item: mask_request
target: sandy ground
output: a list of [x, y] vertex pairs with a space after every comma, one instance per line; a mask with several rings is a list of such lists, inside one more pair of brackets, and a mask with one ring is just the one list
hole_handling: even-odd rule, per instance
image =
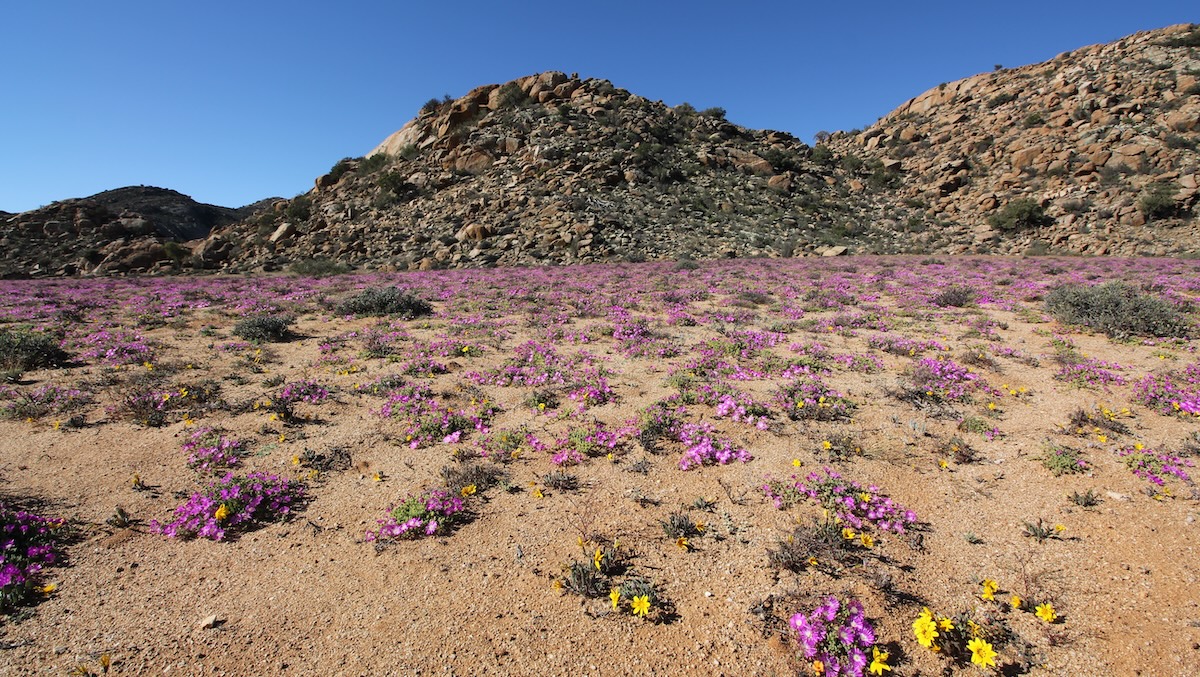
[[[224, 406], [148, 428], [120, 415], [119, 397], [150, 369], [138, 363], [114, 370], [93, 359], [24, 374], [14, 393], [53, 383], [92, 391], [82, 427], [63, 426], [64, 415], [0, 422], [0, 495], [38, 501], [39, 511], [72, 520], [68, 565], [43, 572], [58, 589], [0, 622], [0, 675], [61, 674], [80, 667], [99, 674], [104, 655], [115, 674], [698, 674], [755, 675], [810, 674], [785, 620], [830, 594], [861, 599], [896, 676], [978, 671], [918, 645], [911, 624], [925, 605], [940, 614], [994, 615], [1011, 631], [998, 659], [1006, 675], [1188, 674], [1200, 661], [1200, 599], [1196, 493], [1190, 483], [1171, 481], [1172, 496], [1156, 500], [1114, 453], [1133, 443], [1180, 452], [1200, 429], [1200, 419], [1160, 414], [1134, 401], [1134, 380], [1196, 361], [1195, 342], [1122, 343], [1043, 320], [1037, 290], [1074, 276], [1144, 275], [1136, 267], [1065, 261], [1066, 273], [1047, 274], [1047, 261], [939, 262], [904, 260], [707, 264], [692, 272], [657, 266], [391, 278], [433, 300], [434, 315], [391, 323], [406, 332], [396, 360], [361, 357], [362, 332], [388, 319], [335, 317], [319, 300], [345, 298], [362, 279], [310, 282], [319, 292], [280, 303], [297, 315], [295, 340], [221, 352], [240, 313], [229, 301], [180, 310], [163, 325], [139, 329], [159, 347], [151, 363], [166, 385], [216, 379]], [[483, 435], [473, 431], [457, 443], [408, 449], [401, 424], [377, 415], [384, 398], [356, 393], [353, 387], [399, 370], [414, 346], [451, 337], [472, 341], [483, 354], [445, 358], [449, 373], [405, 378], [429, 385], [444, 403], [460, 405], [468, 384], [504, 410], [489, 424], [493, 431], [524, 425], [545, 443], [595, 418], [616, 428], [674, 390], [666, 377], [723, 328], [783, 330], [784, 339], [764, 352], [794, 359], [790, 345], [819, 342], [832, 354], [874, 354], [882, 370], [862, 374], [830, 361], [824, 380], [859, 405], [850, 421], [793, 421], [776, 409], [768, 431], [717, 416], [712, 405], [689, 405], [689, 420], [706, 422], [753, 453], [753, 461], [680, 471], [678, 442], [648, 455], [635, 440], [568, 469], [580, 482], [577, 491], [547, 488], [551, 453], [528, 450], [501, 463], [508, 482], [468, 497], [471, 520], [446, 535], [376, 545], [363, 538], [399, 497], [441, 484], [440, 470], [476, 448]], [[151, 529], [205, 481], [187, 467], [181, 446], [196, 427], [208, 425], [249, 444], [245, 466], [306, 482], [311, 501], [288, 521], [268, 523], [223, 541], [169, 539]], [[903, 537], [879, 532], [857, 565], [777, 570], [766, 554], [796, 526], [822, 514], [815, 501], [777, 510], [760, 489], [766, 477], [802, 476], [827, 464], [914, 510], [922, 525]], [[938, 412], [893, 396], [916, 358], [868, 348], [872, 328], [829, 331], [804, 322], [878, 308], [896, 335], [940, 341], [957, 360], [972, 346], [1005, 346], [1034, 360], [1000, 356], [974, 369], [992, 388], [1025, 389], [1017, 396], [980, 393]], [[546, 341], [546, 319], [561, 313], [568, 332], [592, 332], [589, 343], [555, 342], [560, 355], [589, 351], [605, 369], [616, 401], [584, 410], [563, 396], [557, 413], [541, 414], [523, 403], [535, 387], [474, 384], [467, 374], [501, 367], [526, 340]], [[675, 613], [642, 618], [559, 588], [567, 563], [591, 558], [581, 539], [618, 540], [631, 570], [652, 580]], [[1080, 353], [1123, 365], [1124, 386], [1080, 387], [1055, 379], [1053, 334], [1069, 336]], [[682, 350], [676, 357], [628, 357], [613, 337], [608, 308], [622, 304]], [[110, 321], [134, 327], [137, 301], [165, 281], [142, 281], [95, 291], [109, 300], [69, 327], [79, 337]], [[313, 420], [283, 423], [248, 405], [301, 378], [314, 378], [333, 392], [328, 401], [296, 407]], [[1126, 434], [1062, 433], [1072, 411], [1128, 408]], [[1081, 450], [1090, 470], [1056, 477], [1038, 460], [1049, 441]], [[986, 297], [963, 308], [938, 308], [919, 299], [951, 282], [971, 285]], [[708, 528], [683, 551], [659, 524], [680, 509]], [[350, 468], [316, 473], [292, 460], [305, 451], [348, 451]], [[36, 282], [9, 283], [10, 305], [29, 311], [27, 284], [64, 299], [80, 292]], [[863, 453], [830, 464], [821, 443], [842, 432], [853, 436]], [[301, 282], [226, 280], [247, 296], [286, 294]], [[1055, 606], [1060, 618], [1052, 625], [1007, 605], [1012, 594]], [[783, 380], [777, 375], [726, 382], [765, 403]], [[1040, 519], [1065, 529], [1041, 543], [1023, 534], [1022, 524]], [[806, 292], [837, 287], [853, 301], [826, 310]], [[948, 459], [946, 443], [956, 435], [977, 450], [977, 463]], [[964, 416], [980, 418], [1003, 434], [995, 439], [956, 429]], [[1161, 264], [1193, 287], [1200, 278], [1195, 265]], [[347, 336], [335, 354], [353, 362], [322, 360], [321, 344]], [[118, 505], [137, 521], [127, 529], [105, 524]], [[1093, 508], [1074, 505], [1067, 496], [1092, 490], [1101, 498]], [[668, 309], [683, 307], [699, 324], [669, 324]], [[994, 320], [994, 336], [981, 338], [969, 328], [981, 318]], [[997, 603], [979, 599], [983, 579], [998, 581]], [[566, 300], [603, 298], [598, 315]], [[708, 293], [691, 301], [662, 295], [694, 289]], [[707, 318], [732, 310], [746, 315], [726, 324]], [[789, 307], [804, 308], [801, 323], [785, 324]], [[54, 324], [48, 311], [26, 318], [36, 326]], [[150, 490], [134, 490], [135, 473]], [[647, 473], [630, 471], [645, 458]]]

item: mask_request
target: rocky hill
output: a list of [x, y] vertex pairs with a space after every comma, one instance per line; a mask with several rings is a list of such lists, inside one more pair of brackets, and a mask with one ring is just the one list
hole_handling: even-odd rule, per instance
[[951, 252], [1048, 252], [1125, 255], [1200, 254], [1200, 232], [1195, 216], [1200, 175], [1200, 27], [1182, 25], [1133, 35], [1116, 42], [1077, 49], [1044, 63], [992, 72], [941, 85], [907, 102], [866, 130], [832, 135], [828, 146], [846, 162], [880, 162], [898, 167], [902, 178], [889, 198], [892, 209], [917, 208], [902, 221], [915, 249]]
[[0, 263], [5, 273], [32, 275], [177, 270], [271, 271], [300, 265], [311, 271], [352, 267], [399, 270], [631, 260], [865, 253], [1034, 253], [1137, 255], [1200, 254], [1200, 225], [1195, 218], [1200, 165], [1200, 26], [1174, 26], [1063, 54], [1045, 63], [995, 71], [941, 85], [903, 104], [866, 130], [821, 135], [813, 147], [785, 132], [745, 129], [726, 120], [721, 109], [698, 111], [686, 103], [672, 108], [600, 81], [551, 71], [474, 89], [458, 99], [430, 100], [415, 117], [364, 157], [342, 159], [307, 192], [290, 200], [270, 199], [236, 211], [200, 204], [163, 189], [122, 189], [6, 218]]
[[895, 176], [879, 163], [849, 171], [786, 132], [748, 130], [726, 121], [722, 110], [697, 111], [686, 104], [672, 108], [599, 81], [549, 71], [503, 84], [482, 86], [455, 100], [430, 101], [415, 118], [362, 159], [340, 161], [330, 173], [317, 179], [314, 189], [249, 222], [219, 230], [196, 251], [201, 255], [210, 247], [233, 246], [225, 267], [273, 270], [294, 262], [322, 258], [356, 265], [402, 269], [583, 262], [683, 257], [780, 256], [820, 252], [854, 241], [882, 248], [897, 246], [893, 225], [886, 224], [868, 193], [885, 190]]
[[234, 209], [199, 203], [173, 190], [141, 186], [110, 190], [85, 198], [63, 200], [39, 209], [17, 214], [3, 214], [4, 229], [0, 231], [0, 276], [74, 275], [85, 272], [104, 274], [153, 271], [177, 266], [178, 262], [190, 258], [191, 252], [179, 243], [208, 237], [213, 229], [248, 218], [258, 205]]

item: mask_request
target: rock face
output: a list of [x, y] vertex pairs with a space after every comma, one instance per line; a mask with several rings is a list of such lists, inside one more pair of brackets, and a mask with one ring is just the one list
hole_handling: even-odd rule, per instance
[[85, 198], [60, 201], [36, 210], [4, 216], [0, 233], [0, 274], [7, 277], [148, 272], [174, 267], [188, 249], [164, 244], [196, 240], [207, 237], [213, 228], [227, 225], [249, 216], [257, 205], [239, 210], [199, 203], [173, 190], [143, 186], [110, 190]]
[[[1200, 172], [1200, 91], [1195, 73], [1200, 72], [1200, 27], [1182, 25], [1133, 35], [1116, 42], [1074, 50], [1045, 63], [987, 73], [939, 86], [907, 102], [864, 131], [833, 134], [828, 146], [842, 158], [898, 163], [902, 170], [890, 200], [898, 207], [913, 207], [905, 218], [925, 232], [913, 234], [913, 249], [953, 253], [1045, 251], [1123, 255], [1168, 255], [1200, 251], [1200, 231], [1194, 218]], [[989, 218], [1017, 198], [1033, 199], [1055, 223], [1029, 232], [998, 232], [989, 227]], [[1155, 210], [1146, 201], [1155, 194], [1168, 195], [1174, 204]]]

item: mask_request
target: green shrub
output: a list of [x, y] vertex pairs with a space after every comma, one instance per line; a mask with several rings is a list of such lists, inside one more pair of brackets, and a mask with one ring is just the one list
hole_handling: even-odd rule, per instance
[[17, 372], [62, 365], [68, 358], [67, 353], [61, 349], [59, 339], [51, 334], [25, 329], [1, 329], [0, 334], [0, 370]]
[[726, 109], [719, 107], [711, 107], [699, 112], [699, 116], [717, 119], [725, 119], [727, 113]]
[[337, 162], [330, 170], [328, 174], [332, 183], [336, 183], [346, 174], [355, 169], [355, 160], [349, 157], [345, 157]]
[[968, 305], [975, 300], [976, 294], [974, 289], [965, 285], [955, 285], [941, 291], [931, 299], [934, 304], [939, 307], [963, 307]]
[[419, 191], [416, 185], [408, 182], [407, 177], [404, 173], [393, 170], [383, 174], [377, 179], [376, 183], [381, 189], [395, 197], [399, 198], [415, 196]]
[[1196, 142], [1186, 137], [1176, 134], [1168, 134], [1164, 140], [1165, 145], [1170, 149], [1183, 149], [1194, 150], [1196, 147]]
[[236, 335], [248, 341], [265, 342], [276, 342], [285, 340], [291, 335], [290, 328], [295, 319], [289, 316], [259, 315], [244, 318], [236, 323], [232, 331]]
[[1174, 198], [1176, 187], [1167, 183], [1152, 183], [1146, 187], [1145, 191], [1139, 199], [1137, 205], [1139, 210], [1148, 221], [1170, 218], [1178, 214], [1179, 208]]
[[368, 288], [338, 304], [337, 313], [341, 315], [371, 316], [398, 315], [409, 319], [433, 313], [430, 304], [407, 291], [394, 287], [383, 288]]
[[188, 248], [176, 241], [165, 241], [163, 244], [166, 255], [175, 262], [181, 264], [191, 257], [191, 252]]
[[831, 161], [834, 156], [833, 152], [824, 144], [818, 144], [812, 148], [811, 159], [820, 164], [825, 164]]
[[515, 82], [510, 82], [500, 87], [498, 98], [498, 103], [500, 108], [515, 108], [520, 106], [527, 102], [529, 98], [526, 92]]
[[391, 158], [388, 154], [381, 152], [361, 158], [356, 171], [362, 175], [375, 173], [381, 169], [390, 162]]
[[1045, 212], [1043, 208], [1037, 201], [1030, 198], [1019, 198], [1009, 202], [998, 212], [989, 217], [989, 223], [994, 227], [1002, 231], [1016, 231], [1051, 225], [1054, 221]]
[[1046, 311], [1062, 323], [1087, 326], [1116, 338], [1132, 336], [1175, 337], [1186, 338], [1192, 333], [1192, 324], [1182, 313], [1167, 302], [1153, 295], [1142, 293], [1130, 285], [1120, 282], [1110, 282], [1096, 286], [1066, 285], [1055, 289], [1045, 296]]
[[289, 220], [294, 222], [301, 221], [307, 221], [311, 214], [311, 198], [303, 194], [297, 196], [290, 201], [284, 213]]
[[1017, 99], [1017, 94], [1009, 92], [1007, 93], [1000, 94], [988, 100], [987, 105], [988, 109], [993, 109]]

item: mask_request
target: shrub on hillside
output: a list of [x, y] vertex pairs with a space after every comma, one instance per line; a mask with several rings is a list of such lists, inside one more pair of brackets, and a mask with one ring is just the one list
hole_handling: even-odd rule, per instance
[[378, 152], [360, 159], [356, 172], [362, 175], [371, 174], [383, 168], [391, 159], [389, 155], [383, 152]]
[[399, 315], [408, 319], [432, 313], [432, 308], [430, 304], [407, 291], [394, 287], [367, 288], [356, 295], [345, 300], [337, 306], [337, 313], [341, 315], [373, 316], [392, 315]]
[[1062, 323], [1087, 326], [1118, 338], [1131, 336], [1188, 337], [1193, 329], [1191, 322], [1181, 312], [1164, 300], [1152, 295], [1143, 293], [1130, 285], [1120, 282], [1109, 282], [1098, 286], [1066, 285], [1055, 289], [1047, 295], [1045, 301], [1047, 311]]
[[307, 221], [311, 215], [311, 198], [306, 195], [298, 195], [289, 202], [284, 212], [287, 219], [294, 222]]
[[1140, 197], [1137, 204], [1139, 211], [1150, 221], [1169, 218], [1176, 215], [1180, 209], [1175, 201], [1174, 196], [1177, 191], [1173, 185], [1165, 183], [1152, 183], [1146, 187], [1145, 191]]
[[989, 223], [1000, 231], [1016, 231], [1051, 225], [1054, 220], [1047, 215], [1041, 205], [1035, 200], [1028, 198], [1019, 198], [1009, 202], [998, 212], [989, 217]]
[[335, 184], [346, 174], [355, 170], [356, 162], [355, 158], [345, 157], [337, 162], [330, 170], [327, 175], [331, 184]]

